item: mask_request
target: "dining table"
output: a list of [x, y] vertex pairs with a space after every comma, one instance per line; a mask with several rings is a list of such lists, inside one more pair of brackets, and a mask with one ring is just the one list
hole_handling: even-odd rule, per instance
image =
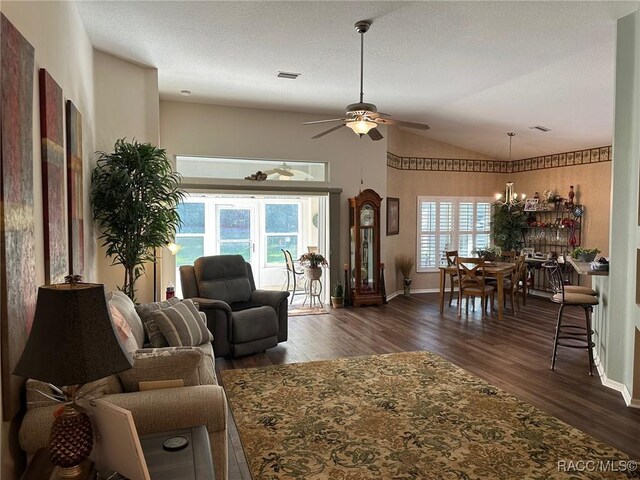
[[[504, 294], [504, 278], [512, 274], [515, 269], [515, 263], [507, 262], [486, 262], [482, 270], [484, 276], [490, 278], [495, 278], [498, 296], [498, 320], [503, 320]], [[440, 275], [440, 290], [439, 288], [440, 313], [443, 314], [444, 310], [445, 289], [446, 277], [449, 275], [458, 273], [458, 267], [455, 265], [443, 265], [439, 267]]]

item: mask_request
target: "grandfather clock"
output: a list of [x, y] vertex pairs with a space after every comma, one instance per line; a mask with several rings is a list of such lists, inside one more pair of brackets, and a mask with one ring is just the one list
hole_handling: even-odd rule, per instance
[[351, 301], [354, 306], [369, 305], [383, 305], [383, 293], [381, 287], [380, 245], [380, 216], [381, 198], [374, 190], [366, 189], [357, 196], [349, 199], [349, 216], [350, 226], [349, 277]]

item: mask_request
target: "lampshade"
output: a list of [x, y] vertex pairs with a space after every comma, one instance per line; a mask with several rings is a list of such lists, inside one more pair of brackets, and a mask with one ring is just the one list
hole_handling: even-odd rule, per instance
[[110, 318], [103, 285], [99, 284], [80, 283], [72, 284], [67, 283], [40, 287], [39, 289], [33, 326], [23, 353], [14, 371], [16, 375], [39, 380], [59, 386], [84, 384], [131, 368], [132, 360], [120, 344]]
[[364, 135], [368, 133], [371, 129], [376, 127], [377, 125], [376, 123], [362, 119], [362, 120], [353, 121], [346, 123], [346, 126], [352, 129], [356, 133], [360, 135]]

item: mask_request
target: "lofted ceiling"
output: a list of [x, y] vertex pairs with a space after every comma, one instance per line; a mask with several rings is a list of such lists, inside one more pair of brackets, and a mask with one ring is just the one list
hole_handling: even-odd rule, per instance
[[[418, 134], [502, 159], [509, 158], [507, 131], [517, 132], [513, 142], [513, 159], [610, 144], [612, 140], [613, 118], [615, 20], [639, 8], [640, 2], [505, 2], [257, 1], [200, 1], [79, 1], [76, 5], [95, 48], [158, 69], [160, 96], [166, 99], [309, 113], [309, 121], [323, 115], [342, 116], [345, 105], [358, 101], [360, 40], [352, 25], [363, 18], [374, 21], [365, 38], [364, 99], [398, 119], [428, 123], [432, 129]], [[302, 73], [296, 81], [276, 78], [279, 70]], [[533, 124], [551, 128], [548, 134], [529, 129]], [[310, 136], [323, 130], [324, 126], [308, 126]], [[315, 141], [328, 143], [339, 132]], [[179, 95], [185, 89], [193, 92], [189, 98]]]

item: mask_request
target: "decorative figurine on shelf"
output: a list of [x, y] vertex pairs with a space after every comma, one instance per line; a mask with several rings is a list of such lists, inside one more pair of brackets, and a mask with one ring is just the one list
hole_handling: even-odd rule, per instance
[[572, 209], [574, 205], [574, 196], [575, 198], [574, 186], [572, 185], [568, 194], [568, 199], [565, 203], [565, 207], [568, 209]]

